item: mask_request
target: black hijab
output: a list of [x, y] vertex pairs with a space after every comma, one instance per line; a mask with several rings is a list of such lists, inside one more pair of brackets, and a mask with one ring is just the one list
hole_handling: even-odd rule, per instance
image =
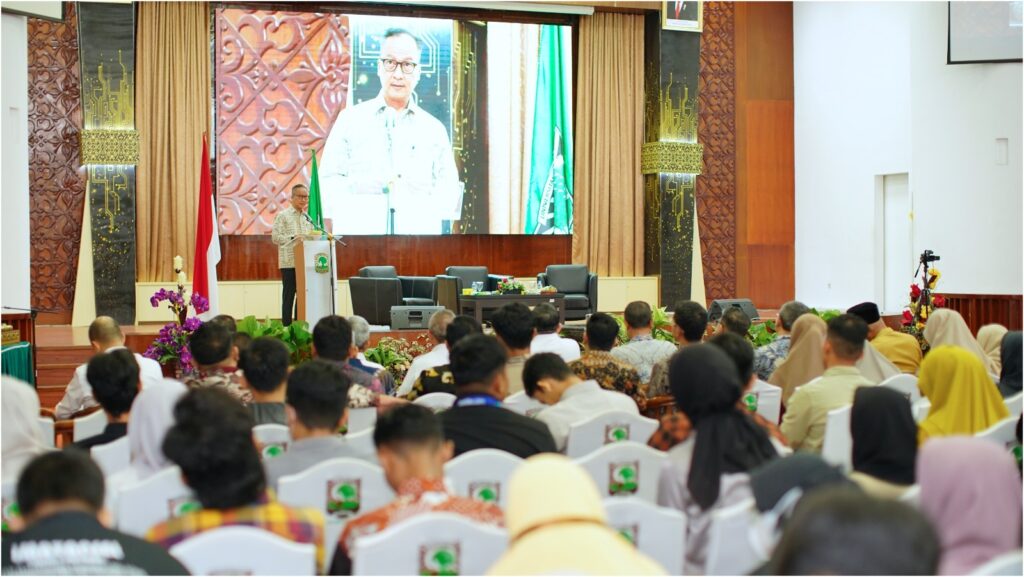
[[1009, 397], [1021, 392], [1022, 388], [1022, 354], [1022, 331], [1012, 331], [1005, 334], [1001, 343], [1001, 361], [1002, 365], [1000, 379], [998, 386], [1003, 397]]
[[691, 420], [696, 439], [687, 485], [692, 496], [703, 511], [712, 507], [719, 497], [721, 474], [745, 472], [777, 456], [777, 452], [763, 429], [736, 406], [743, 392], [737, 368], [724, 351], [712, 345], [702, 344], [686, 347], [674, 355], [669, 366], [669, 382], [677, 407]]
[[838, 468], [831, 465], [815, 454], [798, 452], [784, 458], [775, 460], [751, 472], [751, 486], [757, 509], [762, 512], [770, 511], [793, 488], [801, 488], [805, 495], [820, 487], [834, 485], [854, 486]]
[[915, 467], [917, 452], [917, 427], [912, 414], [910, 404], [902, 394], [887, 386], [860, 387], [856, 391], [850, 418], [850, 426], [852, 437], [852, 462], [854, 470], [887, 482], [902, 485], [912, 485], [915, 481]]

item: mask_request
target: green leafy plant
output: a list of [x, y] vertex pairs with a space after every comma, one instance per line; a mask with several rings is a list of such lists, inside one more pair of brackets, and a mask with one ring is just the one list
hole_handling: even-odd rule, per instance
[[[652, 309], [652, 321], [653, 327], [652, 336], [656, 339], [676, 344], [676, 340], [673, 335], [671, 327], [673, 322], [668, 314], [666, 306]], [[620, 343], [626, 343], [630, 341], [626, 328], [626, 323], [622, 314], [612, 314], [619, 326], [618, 338]]]
[[267, 336], [279, 339], [288, 347], [291, 357], [291, 364], [296, 365], [312, 359], [312, 335], [307, 322], [298, 320], [294, 321], [288, 326], [284, 326], [280, 320], [269, 320], [260, 321], [254, 316], [250, 315], [237, 322], [237, 331], [245, 333], [254, 338]]
[[411, 341], [402, 338], [382, 337], [375, 346], [367, 349], [365, 355], [368, 360], [384, 366], [391, 374], [398, 383], [402, 382], [414, 358], [430, 350], [428, 338], [424, 333]]
[[776, 329], [774, 320], [768, 320], [760, 323], [752, 324], [748, 330], [748, 336], [755, 348], [766, 345], [774, 341], [778, 336]]

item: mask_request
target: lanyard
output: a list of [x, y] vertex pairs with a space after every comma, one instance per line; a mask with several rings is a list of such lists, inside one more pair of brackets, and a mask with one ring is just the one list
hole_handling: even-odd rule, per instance
[[500, 407], [501, 403], [497, 399], [490, 395], [484, 394], [472, 394], [459, 398], [455, 403], [454, 407], [483, 406], [489, 406]]

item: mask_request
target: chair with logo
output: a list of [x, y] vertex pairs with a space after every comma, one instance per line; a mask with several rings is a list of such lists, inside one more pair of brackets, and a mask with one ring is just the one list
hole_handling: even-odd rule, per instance
[[118, 492], [112, 513], [118, 530], [142, 538], [150, 528], [161, 522], [201, 508], [200, 504], [195, 499], [190, 488], [185, 485], [179, 467], [169, 467], [143, 480], [121, 487]]
[[502, 406], [507, 409], [517, 413], [531, 418], [548, 406], [528, 396], [522, 390], [509, 396], [503, 401]]
[[264, 424], [253, 427], [252, 431], [253, 437], [262, 459], [274, 458], [286, 452], [291, 440], [290, 432], [287, 426], [278, 424]]
[[348, 409], [347, 434], [357, 434], [368, 430], [372, 431], [375, 426], [377, 418], [377, 407], [366, 407], [362, 408]]
[[609, 526], [618, 531], [635, 545], [639, 551], [650, 557], [660, 564], [669, 575], [683, 575], [686, 544], [686, 516], [677, 510], [658, 506], [636, 498], [617, 498], [604, 501]]
[[126, 436], [108, 443], [91, 448], [90, 453], [92, 458], [100, 468], [105, 476], [109, 476], [127, 468], [130, 464], [130, 444], [128, 436]]
[[452, 407], [457, 398], [454, 394], [442, 392], [434, 392], [419, 397], [413, 402], [415, 404], [427, 407], [436, 413], [442, 412]]
[[918, 380], [916, 376], [908, 374], [899, 374], [888, 378], [881, 382], [879, 386], [883, 386], [894, 389], [904, 395], [912, 405], [922, 398], [918, 384]]
[[751, 537], [758, 524], [759, 516], [752, 498], [712, 512], [709, 532], [708, 551], [705, 569], [706, 575], [748, 575], [767, 559], [754, 545]]
[[506, 549], [508, 540], [507, 531], [476, 522], [452, 513], [423, 513], [394, 525], [378, 533], [358, 538], [352, 551], [353, 575], [483, 575], [499, 558]]
[[1016, 436], [1016, 426], [1019, 419], [1011, 416], [993, 425], [985, 430], [975, 434], [976, 438], [984, 439], [997, 444], [1001, 447], [1009, 449], [1018, 444]]
[[295, 543], [268, 531], [254, 527], [228, 526], [202, 532], [171, 547], [168, 552], [181, 562], [192, 575], [316, 575], [316, 545]]
[[370, 428], [357, 433], [349, 433], [345, 435], [346, 442], [353, 450], [358, 455], [365, 456], [364, 460], [378, 465], [376, 454], [376, 446], [373, 439], [374, 430]]
[[772, 423], [779, 424], [781, 412], [782, 388], [768, 383], [758, 379], [746, 396], [753, 395], [756, 406], [756, 413], [760, 414], [763, 418]]
[[850, 418], [852, 405], [828, 411], [822, 448], [822, 458], [832, 464], [842, 467], [844, 471], [849, 472], [852, 468], [852, 435], [850, 429]]
[[599, 492], [604, 497], [636, 497], [651, 503], [657, 504], [657, 490], [660, 472], [667, 455], [646, 445], [631, 441], [624, 441], [606, 445], [582, 458], [576, 459], [577, 464], [584, 468], [595, 482]]
[[912, 404], [912, 411], [915, 421], [919, 423], [927, 417], [931, 408], [931, 401], [924, 396]]
[[619, 411], [611, 411], [598, 414], [586, 420], [575, 423], [570, 427], [567, 439], [566, 452], [567, 456], [574, 459], [582, 457], [610, 443], [629, 441], [646, 444], [651, 435], [656, 431], [659, 425], [658, 421], [630, 413]]
[[483, 501], [494, 502], [504, 509], [507, 501], [507, 483], [513, 472], [524, 461], [520, 457], [495, 449], [477, 449], [463, 454], [449, 461], [444, 467], [445, 477], [449, 482], [454, 494]]
[[17, 503], [16, 487], [17, 483], [12, 480], [3, 483], [0, 492], [0, 497], [2, 497], [2, 503], [0, 503], [2, 514], [2, 531], [5, 533], [12, 531], [12, 522], [16, 519], [20, 517], [20, 510]]

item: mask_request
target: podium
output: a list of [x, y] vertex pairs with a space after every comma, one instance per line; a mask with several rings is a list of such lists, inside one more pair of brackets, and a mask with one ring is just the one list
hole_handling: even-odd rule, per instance
[[310, 331], [321, 318], [335, 314], [334, 306], [336, 293], [335, 252], [335, 243], [331, 240], [307, 240], [295, 245], [296, 281], [297, 310], [296, 319], [307, 321]]

